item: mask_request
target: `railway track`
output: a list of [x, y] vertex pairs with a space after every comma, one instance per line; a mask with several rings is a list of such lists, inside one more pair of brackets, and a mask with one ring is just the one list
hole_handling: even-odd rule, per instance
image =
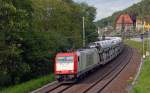
[[120, 55], [116, 59], [112, 60], [113, 61], [104, 66], [101, 66], [101, 68], [91, 74], [86, 78], [84, 79], [80, 82], [76, 84], [65, 84], [57, 83], [48, 87], [46, 88], [48, 89], [43, 89], [43, 92], [42, 89], [37, 92], [33, 92], [36, 93], [99, 93], [108, 85], [114, 80], [116, 76], [118, 76], [121, 72], [128, 64], [132, 58], [133, 54], [133, 50], [132, 48], [128, 48], [126, 47]]
[[[115, 78], [116, 76], [117, 78], [117, 74], [118, 76], [121, 72], [127, 65], [130, 61], [132, 57], [133, 54], [132, 49], [131, 50], [132, 53], [130, 53], [129, 58], [126, 60], [124, 61], [127, 63], [124, 64], [122, 63], [119, 65], [118, 66], [115, 70], [114, 68], [113, 71], [101, 80], [100, 80], [94, 84], [95, 85], [89, 88], [85, 91], [82, 93], [99, 93], [106, 87], [107, 87], [108, 84], [112, 82]], [[108, 78], [107, 80], [103, 80], [107, 78]]]

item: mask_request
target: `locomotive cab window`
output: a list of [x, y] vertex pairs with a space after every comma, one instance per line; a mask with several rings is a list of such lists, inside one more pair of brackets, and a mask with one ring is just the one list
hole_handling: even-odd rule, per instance
[[69, 62], [67, 63], [72, 62], [73, 62], [73, 56], [66, 56], [62, 57], [58, 57], [57, 60], [58, 63], [64, 63]]

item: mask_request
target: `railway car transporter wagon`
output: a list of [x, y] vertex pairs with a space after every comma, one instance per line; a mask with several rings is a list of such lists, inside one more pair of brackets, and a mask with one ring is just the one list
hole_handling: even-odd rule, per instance
[[91, 48], [90, 47], [87, 49], [83, 49], [77, 50], [73, 52], [63, 53], [59, 53], [56, 55], [55, 62], [55, 73], [56, 79], [60, 82], [64, 81], [65, 82], [73, 82], [78, 80], [87, 74], [87, 72], [89, 72], [94, 69], [109, 62], [117, 56], [122, 51], [123, 47], [123, 46], [121, 38], [117, 37], [110, 38], [109, 36], [109, 39], [101, 41], [94, 42]]

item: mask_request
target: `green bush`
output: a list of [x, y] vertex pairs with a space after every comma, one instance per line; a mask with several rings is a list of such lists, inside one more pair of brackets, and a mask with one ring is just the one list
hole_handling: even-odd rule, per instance
[[55, 56], [57, 52], [62, 52], [72, 48], [76, 49], [82, 47], [82, 17], [85, 16], [85, 21], [86, 37], [86, 44], [95, 40], [97, 36], [95, 24], [93, 23], [95, 16], [97, 10], [93, 7], [89, 6], [86, 4], [80, 4], [76, 3], [71, 0], [14, 0], [0, 0], [0, 5], [1, 3], [0, 10], [0, 87], [6, 87], [24, 82], [31, 79], [46, 75], [53, 72], [53, 63]]
[[31, 80], [27, 82], [20, 84], [7, 88], [0, 91], [0, 93], [27, 93], [32, 91], [43, 86], [44, 85], [53, 81], [54, 79], [54, 75], [52, 74], [50, 75], [46, 75], [48, 76], [41, 77], [37, 79]]

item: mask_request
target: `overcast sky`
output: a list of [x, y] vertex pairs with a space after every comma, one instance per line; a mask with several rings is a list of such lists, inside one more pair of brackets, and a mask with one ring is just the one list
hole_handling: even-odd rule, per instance
[[111, 15], [115, 12], [121, 10], [122, 10], [134, 4], [135, 3], [142, 1], [140, 0], [73, 0], [76, 2], [86, 2], [88, 4], [93, 6], [97, 8], [97, 12], [96, 19], [97, 20], [107, 17]]

